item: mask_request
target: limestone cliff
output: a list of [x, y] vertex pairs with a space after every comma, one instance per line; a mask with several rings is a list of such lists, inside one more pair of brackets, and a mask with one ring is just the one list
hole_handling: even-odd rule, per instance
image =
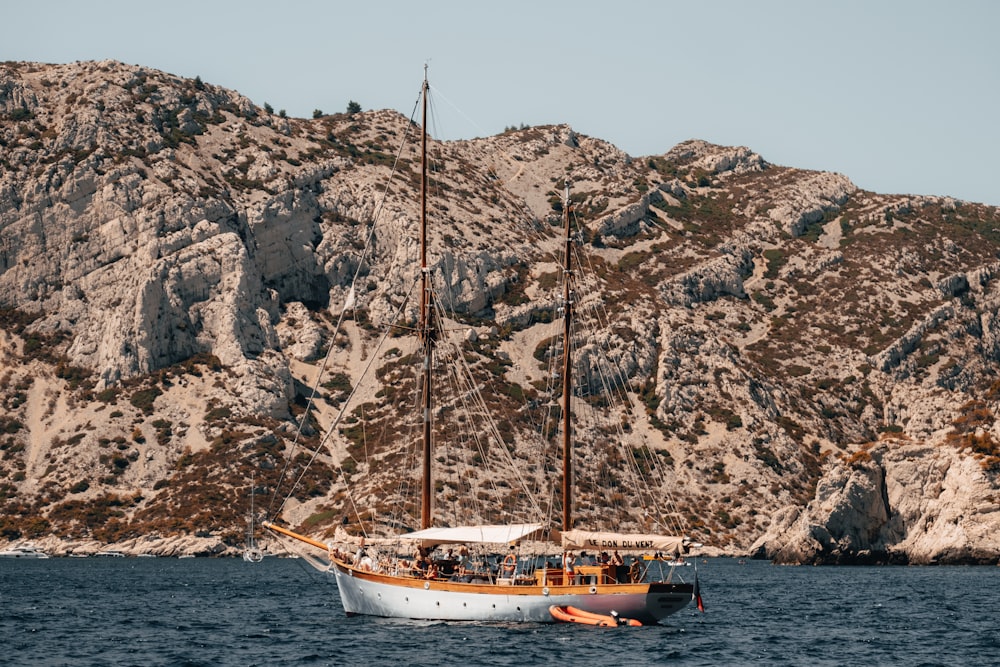
[[[601, 342], [613, 348], [641, 428], [657, 453], [658, 482], [681, 529], [722, 552], [756, 554], [794, 562], [995, 562], [998, 558], [1000, 448], [995, 379], [1000, 359], [1000, 214], [995, 208], [944, 198], [877, 194], [860, 190], [845, 176], [773, 165], [749, 149], [687, 141], [660, 155], [637, 158], [564, 126], [548, 125], [470, 141], [431, 142], [434, 236], [429, 242], [438, 297], [468, 332], [468, 361], [496, 386], [496, 407], [518, 415], [515, 397], [539, 405], [548, 400], [538, 352], [560, 303], [555, 283], [561, 184], [572, 180], [573, 210], [605, 296], [588, 305], [610, 307], [611, 327]], [[50, 539], [48, 546], [117, 543], [135, 550], [232, 552], [240, 543], [252, 470], [263, 495], [302, 459], [298, 446], [320, 442], [373, 348], [376, 327], [400, 306], [417, 269], [418, 156], [410, 120], [390, 110], [287, 119], [217, 85], [108, 61], [67, 64], [0, 63], [0, 453], [0, 538]], [[366, 413], [332, 429], [333, 441], [284, 509], [290, 519], [319, 534], [348, 519], [345, 477], [375, 497], [399, 474], [391, 438], [361, 448], [360, 419], [387, 433], [402, 432], [397, 361], [409, 351], [403, 345], [377, 360], [384, 387], [364, 396]], [[580, 492], [584, 518], [612, 488], [597, 481]], [[511, 456], [532, 460], [515, 435], [527, 425], [510, 418]], [[353, 313], [338, 337], [331, 333], [348, 300]], [[311, 400], [318, 410], [297, 434], [296, 421]], [[336, 365], [319, 388], [313, 386], [326, 358]], [[580, 364], [591, 369], [599, 363], [585, 345]], [[584, 390], [592, 398], [605, 390], [595, 379]]]
[[806, 507], [789, 507], [778, 513], [769, 529], [751, 548], [751, 552], [783, 563], [838, 564], [877, 563], [933, 564], [938, 563], [995, 564], [1000, 542], [995, 530], [997, 497], [994, 476], [974, 459], [951, 447], [923, 445], [887, 440], [846, 465], [831, 465], [818, 484], [816, 496]]

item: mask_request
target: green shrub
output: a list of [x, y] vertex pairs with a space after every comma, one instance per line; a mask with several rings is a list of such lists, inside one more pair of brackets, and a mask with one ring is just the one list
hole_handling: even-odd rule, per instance
[[764, 251], [763, 256], [767, 263], [767, 269], [765, 273], [765, 277], [771, 279], [777, 278], [780, 270], [787, 262], [787, 258], [782, 250], [778, 249], [768, 249]]
[[155, 399], [162, 394], [161, 390], [157, 387], [151, 387], [151, 388], [138, 391], [130, 397], [130, 403], [138, 409], [142, 410], [145, 415], [152, 415]]

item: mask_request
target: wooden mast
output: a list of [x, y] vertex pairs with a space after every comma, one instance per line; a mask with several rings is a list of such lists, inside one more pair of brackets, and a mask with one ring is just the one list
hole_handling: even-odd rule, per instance
[[420, 254], [421, 288], [419, 335], [423, 349], [422, 396], [423, 429], [422, 442], [423, 447], [422, 468], [421, 528], [425, 529], [431, 527], [431, 490], [432, 486], [431, 473], [431, 371], [434, 342], [429, 273], [427, 262], [427, 191], [428, 187], [427, 166], [427, 115], [428, 97], [427, 64], [424, 68], [425, 75], [422, 87], [421, 162], [420, 217]]
[[571, 241], [569, 207], [569, 184], [567, 180], [563, 207], [565, 252], [564, 265], [564, 285], [563, 304], [564, 310], [563, 345], [564, 349], [563, 360], [563, 426], [563, 477], [562, 492], [563, 514], [563, 531], [572, 530], [572, 458], [571, 435], [571, 399], [572, 391], [571, 336], [572, 302], [571, 279], [572, 275], [571, 260]]

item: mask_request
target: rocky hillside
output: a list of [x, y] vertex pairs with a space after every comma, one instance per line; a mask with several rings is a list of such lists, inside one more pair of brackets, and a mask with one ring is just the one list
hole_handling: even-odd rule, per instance
[[[283, 509], [291, 523], [319, 535], [351, 522], [345, 479], [373, 493], [401, 474], [390, 433], [402, 432], [395, 365], [407, 346], [378, 359], [383, 386], [367, 396], [371, 430], [361, 439], [361, 412], [333, 427], [337, 407], [350, 392], [385, 322], [417, 274], [418, 148], [409, 119], [389, 110], [288, 119], [215, 85], [109, 61], [59, 65], [0, 63], [0, 539], [31, 538], [57, 553], [109, 544], [131, 551], [227, 553], [241, 545], [251, 478], [263, 500], [294, 470], [306, 471]], [[725, 553], [751, 553], [790, 562], [997, 562], [1000, 557], [1000, 382], [1000, 211], [946, 198], [883, 195], [859, 190], [846, 176], [775, 166], [750, 150], [688, 141], [661, 155], [637, 158], [562, 125], [515, 130], [473, 141], [431, 142], [434, 234], [429, 251], [440, 298], [470, 335], [469, 363], [493, 383], [497, 407], [512, 410], [516, 398], [545, 399], [537, 345], [552, 333], [561, 184], [571, 179], [573, 212], [604, 291], [626, 384], [657, 454], [659, 482], [683, 531]], [[332, 361], [303, 431], [295, 428], [325, 359]], [[596, 514], [594, 499], [609, 492], [598, 483], [581, 495], [581, 517]], [[515, 459], [527, 426], [514, 417], [505, 427]], [[331, 428], [333, 443], [318, 456], [328, 465], [303, 465]], [[333, 336], [354, 278], [351, 317]]]

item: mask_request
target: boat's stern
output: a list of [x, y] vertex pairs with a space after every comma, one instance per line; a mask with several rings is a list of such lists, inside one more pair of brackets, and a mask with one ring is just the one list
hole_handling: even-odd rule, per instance
[[688, 605], [693, 598], [694, 588], [692, 584], [668, 583], [651, 583], [646, 598], [646, 610], [652, 620], [657, 621], [679, 611]]

